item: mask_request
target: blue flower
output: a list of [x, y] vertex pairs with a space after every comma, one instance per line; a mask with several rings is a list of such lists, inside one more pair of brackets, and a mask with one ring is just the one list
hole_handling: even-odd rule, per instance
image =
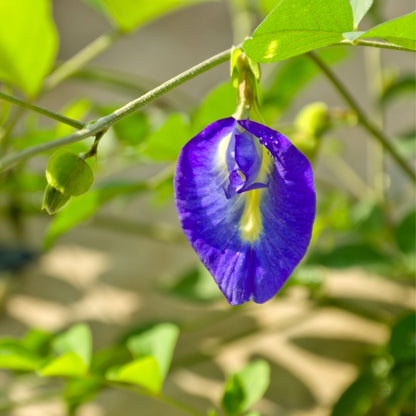
[[261, 304], [273, 297], [283, 285], [293, 270], [304, 256], [310, 241], [315, 212], [315, 193], [311, 165], [304, 155], [297, 150], [284, 135], [261, 124], [248, 120], [237, 120], [231, 117], [219, 120], [209, 125], [186, 144], [180, 153], [174, 181], [176, 204], [181, 224], [186, 236], [203, 263], [207, 268], [230, 304], [235, 305], [251, 300]]

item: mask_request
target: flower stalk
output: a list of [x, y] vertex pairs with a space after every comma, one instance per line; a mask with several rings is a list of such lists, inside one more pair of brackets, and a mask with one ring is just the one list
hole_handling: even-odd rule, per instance
[[241, 119], [246, 119], [250, 118], [251, 109], [258, 108], [257, 87], [257, 81], [256, 76], [253, 70], [254, 65], [257, 69], [258, 77], [259, 75], [258, 65], [252, 61], [247, 56], [241, 49], [234, 49], [231, 64], [231, 73], [233, 80], [233, 85], [236, 87], [238, 92], [237, 97], [237, 107], [233, 117], [238, 120]]

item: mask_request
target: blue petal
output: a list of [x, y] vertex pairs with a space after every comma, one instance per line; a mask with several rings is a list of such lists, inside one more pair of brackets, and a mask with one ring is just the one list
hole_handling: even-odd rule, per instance
[[[315, 195], [312, 170], [308, 161], [290, 142], [284, 135], [252, 121], [229, 118], [214, 122], [187, 143], [180, 153], [175, 178], [175, 198], [180, 220], [186, 236], [204, 264], [210, 272], [230, 304], [240, 304], [251, 299], [259, 303], [265, 302], [276, 294], [304, 255], [309, 244], [315, 212]], [[234, 162], [245, 178], [236, 193], [227, 195], [227, 189], [237, 184], [238, 180], [233, 174], [236, 170]], [[229, 152], [229, 146], [235, 146], [234, 152]]]

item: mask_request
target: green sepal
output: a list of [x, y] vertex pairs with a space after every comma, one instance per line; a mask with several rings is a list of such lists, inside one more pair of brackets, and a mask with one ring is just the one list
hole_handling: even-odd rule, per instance
[[251, 118], [250, 113], [252, 109], [258, 112], [259, 109], [257, 93], [258, 87], [258, 82], [260, 75], [260, 70], [258, 64], [250, 59], [244, 52], [239, 53], [234, 51], [233, 56], [234, 63], [232, 63], [232, 80], [233, 86], [237, 88], [238, 92], [237, 105], [236, 112], [232, 115], [237, 119], [242, 119]]
[[53, 215], [66, 205], [70, 198], [70, 195], [64, 194], [52, 186], [48, 184], [46, 187], [42, 206], [42, 210], [45, 210], [49, 215]]
[[270, 366], [265, 360], [259, 359], [248, 364], [241, 370], [230, 377], [226, 383], [221, 402], [222, 408], [227, 416], [237, 416], [248, 410], [253, 405], [262, 397], [268, 388], [270, 383]]
[[[232, 84], [237, 89], [242, 75], [246, 78], [246, 75], [241, 74], [245, 71], [249, 71], [256, 81], [259, 81], [261, 75], [260, 71], [260, 67], [258, 63], [247, 56], [241, 48], [233, 48], [231, 53], [230, 64], [230, 69]], [[244, 54], [244, 56], [240, 55]]]
[[236, 88], [238, 88], [239, 78], [237, 64], [239, 56], [243, 53], [242, 49], [240, 48], [234, 48], [234, 46], [231, 53], [230, 64], [230, 72], [232, 83], [232, 85]]

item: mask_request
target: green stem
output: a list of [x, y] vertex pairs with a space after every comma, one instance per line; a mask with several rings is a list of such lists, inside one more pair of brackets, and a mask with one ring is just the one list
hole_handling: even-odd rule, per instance
[[[369, 92], [371, 99], [371, 112], [374, 120], [380, 129], [384, 130], [385, 126], [383, 109], [380, 103], [383, 89], [383, 75], [381, 57], [381, 49], [370, 48], [365, 51], [365, 59], [367, 75], [367, 81]], [[368, 142], [368, 166], [367, 179], [372, 185], [375, 190], [378, 201], [384, 201], [385, 181], [384, 158], [383, 148], [376, 142]]]
[[416, 174], [412, 168], [407, 163], [397, 151], [390, 142], [390, 140], [367, 116], [342, 83], [325, 63], [313, 52], [309, 52], [308, 55], [324, 73], [335, 88], [355, 112], [357, 115], [359, 123], [379, 142], [409, 177], [412, 181], [416, 183]]
[[252, 31], [253, 23], [253, 15], [249, 9], [249, 5], [247, 0], [228, 0], [228, 5], [230, 12], [231, 24], [233, 32], [233, 39], [234, 43], [238, 43], [243, 41]]
[[[90, 83], [97, 83], [112, 87], [118, 90], [122, 89], [131, 95], [136, 96], [156, 87], [161, 83], [149, 78], [142, 77], [119, 71], [93, 67], [94, 68], [89, 67], [87, 68], [82, 68], [73, 73], [71, 78], [75, 78], [88, 81]], [[197, 105], [197, 101], [186, 93], [181, 91], [177, 91], [174, 98], [175, 106], [171, 105], [171, 101], [165, 103], [163, 100], [159, 100], [158, 105], [169, 108], [192, 108]]]
[[342, 157], [336, 155], [332, 155], [325, 158], [325, 164], [330, 168], [337, 178], [342, 183], [344, 183], [346, 187], [351, 194], [352, 195], [359, 200], [366, 198], [371, 197], [375, 194], [372, 188], [367, 185], [360, 177], [355, 171]]
[[2, 131], [0, 131], [0, 155], [2, 155], [6, 153], [10, 136], [11, 133], [17, 123], [24, 112], [24, 108], [18, 108], [14, 114], [13, 113]]
[[95, 135], [95, 139], [93, 144], [90, 150], [82, 155], [80, 157], [84, 160], [88, 159], [89, 158], [97, 156], [98, 146], [102, 137], [106, 132], [106, 130], [102, 130]]
[[118, 121], [148, 104], [152, 101], [165, 94], [187, 81], [216, 66], [229, 60], [231, 52], [230, 48], [200, 63], [167, 81], [138, 98], [130, 102], [108, 115], [88, 124], [85, 128], [65, 137], [48, 142], [19, 151], [0, 159], [0, 171], [7, 169], [19, 162], [37, 154], [69, 144], [77, 142], [94, 135], [102, 131], [107, 129]]
[[356, 39], [352, 44], [353, 45], [373, 47], [385, 49], [397, 50], [401, 51], [416, 52], [412, 49], [393, 44], [388, 42], [382, 41], [376, 41], [360, 39]]
[[19, 106], [22, 108], [31, 110], [47, 117], [76, 128], [81, 129], [86, 126], [84, 124], [76, 120], [69, 118], [57, 113], [51, 111], [39, 106], [24, 101], [16, 97], [0, 92], [0, 99], [4, 100]]
[[53, 72], [49, 76], [45, 81], [44, 88], [47, 91], [51, 90], [78, 70], [108, 48], [124, 34], [116, 30], [114, 31], [100, 36], [81, 50], [71, 58], [66, 61]]

